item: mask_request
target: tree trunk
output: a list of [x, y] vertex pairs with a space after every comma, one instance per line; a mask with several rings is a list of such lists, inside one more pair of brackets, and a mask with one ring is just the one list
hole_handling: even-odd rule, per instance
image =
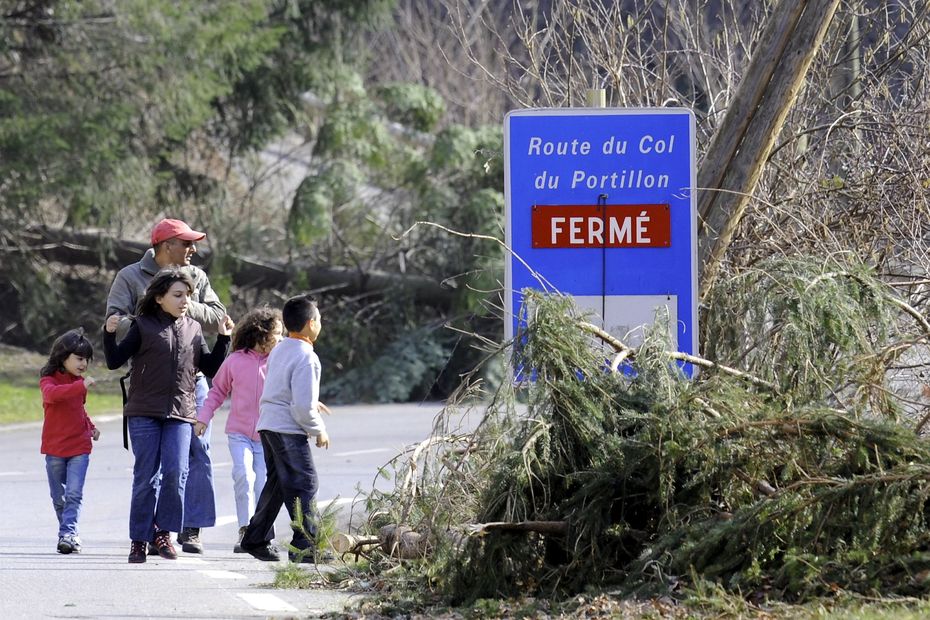
[[[417, 303], [444, 308], [450, 307], [454, 291], [431, 278], [378, 271], [363, 271], [344, 267], [315, 265], [305, 261], [286, 263], [232, 255], [229, 262], [233, 285], [254, 288], [285, 288], [297, 273], [307, 274], [309, 288], [319, 292], [323, 291], [351, 295], [367, 292], [381, 292], [393, 289], [406, 290]], [[68, 264], [102, 267], [115, 270], [137, 261], [149, 246], [145, 243], [113, 238], [99, 230], [78, 231], [33, 225], [18, 235], [21, 241], [14, 251], [36, 254], [50, 261]], [[209, 266], [212, 257], [210, 250], [206, 249], [195, 254], [195, 264]]]

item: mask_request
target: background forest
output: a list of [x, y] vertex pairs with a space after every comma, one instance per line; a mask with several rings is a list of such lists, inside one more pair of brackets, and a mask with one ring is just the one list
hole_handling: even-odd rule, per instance
[[138, 258], [153, 223], [162, 217], [179, 217], [209, 234], [199, 258], [234, 317], [262, 301], [276, 305], [298, 290], [321, 295], [327, 316], [328, 399], [395, 401], [445, 396], [477, 359], [470, 332], [497, 336], [501, 327], [481, 301], [498, 286], [501, 252], [431, 229], [400, 235], [417, 220], [430, 220], [454, 229], [500, 236], [502, 211], [501, 135], [498, 125], [465, 124], [423, 80], [377, 78], [376, 61], [391, 44], [378, 38], [395, 27], [389, 1], [237, 0], [233, 2], [83, 1], [0, 1], [0, 282], [0, 341], [43, 351], [57, 333], [77, 323], [96, 334], [114, 270]]
[[[930, 589], [930, 474], [926, 441], [930, 186], [930, 7], [926, 2], [863, 0], [432, 0], [0, 0], [0, 342], [43, 350], [55, 335], [77, 323], [95, 333], [114, 271], [137, 258], [154, 220], [179, 216], [210, 235], [200, 258], [234, 317], [259, 302], [278, 304], [295, 291], [311, 291], [323, 297], [327, 401], [395, 401], [452, 396], [449, 409], [480, 393], [485, 418], [476, 432], [459, 436], [447, 418], [437, 421], [437, 435], [399, 459], [396, 492], [371, 497], [372, 527], [401, 524], [428, 544], [429, 561], [385, 570], [406, 586], [459, 603], [500, 596], [574, 595], [596, 585], [655, 596], [719, 587], [744, 598], [798, 601], [848, 590], [861, 595], [925, 596]], [[701, 283], [700, 379], [684, 381], [656, 337], [634, 351], [593, 331], [565, 300], [542, 300], [520, 361], [540, 371], [523, 393], [500, 378], [508, 352], [501, 323], [503, 183], [501, 123], [510, 108], [583, 106], [589, 88], [604, 88], [608, 106], [682, 106], [694, 110], [698, 129]], [[733, 146], [735, 156], [758, 154], [748, 183], [728, 184], [740, 170], [718, 148], [734, 126], [749, 133], [762, 109], [773, 110], [769, 129]], [[616, 362], [634, 364], [636, 373], [604, 373], [605, 345]], [[765, 73], [769, 90], [749, 101], [745, 89]], [[801, 22], [778, 54], [758, 52]], [[391, 547], [369, 557], [372, 571], [390, 566]], [[483, 382], [461, 383], [475, 369]]]
[[[503, 237], [501, 122], [505, 111], [518, 107], [582, 105], [586, 88], [604, 87], [611, 106], [682, 105], [698, 115], [698, 152], [708, 150], [776, 3], [555, 0], [522, 2], [463, 0], [232, 0], [228, 2], [0, 0], [0, 342], [43, 350], [55, 334], [76, 323], [96, 331], [113, 271], [138, 256], [152, 222], [163, 216], [181, 217], [210, 235], [200, 258], [234, 315], [259, 302], [277, 303], [296, 290], [321, 294], [328, 317], [326, 357], [329, 399], [398, 400], [447, 395], [483, 355], [474, 345], [500, 339], [499, 298], [502, 251], [499, 244], [413, 223], [425, 220], [462, 233]], [[921, 313], [926, 303], [928, 154], [926, 10], [922, 2], [831, 1], [829, 28], [720, 263], [723, 282], [746, 276], [770, 258], [812, 256], [869, 266]], [[704, 333], [702, 352], [746, 358], [754, 345], [744, 342], [725, 352]], [[922, 371], [919, 350], [895, 355], [903, 370]], [[715, 312], [720, 287], [704, 291], [703, 325]], [[903, 314], [903, 330], [915, 330], [914, 317]]]

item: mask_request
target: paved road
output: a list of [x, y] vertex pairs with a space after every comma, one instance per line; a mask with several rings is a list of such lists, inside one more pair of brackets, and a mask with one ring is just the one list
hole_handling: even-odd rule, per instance
[[[43, 458], [39, 453], [40, 424], [0, 428], [0, 611], [3, 618], [124, 618], [135, 617], [188, 618], [313, 617], [328, 610], [341, 609], [351, 595], [339, 591], [277, 590], [268, 587], [274, 576], [273, 566], [232, 551], [237, 531], [228, 451], [224, 431], [225, 413], [214, 422], [213, 447], [218, 514], [218, 526], [203, 531], [204, 556], [183, 555], [175, 562], [151, 556], [145, 565], [128, 565], [128, 512], [132, 458], [122, 447], [121, 422], [117, 415], [96, 420], [102, 434], [91, 457], [80, 527], [85, 550], [79, 555], [62, 556], [55, 551], [57, 524], [49, 497]], [[328, 452], [313, 448], [320, 479], [319, 501], [324, 502], [339, 498], [346, 510], [359, 485], [368, 490], [378, 480], [377, 469], [407, 446], [429, 436], [439, 404], [334, 407], [334, 415], [327, 420], [332, 442]], [[278, 543], [286, 542], [289, 529], [285, 511], [277, 523]], [[380, 479], [379, 487], [393, 484]]]

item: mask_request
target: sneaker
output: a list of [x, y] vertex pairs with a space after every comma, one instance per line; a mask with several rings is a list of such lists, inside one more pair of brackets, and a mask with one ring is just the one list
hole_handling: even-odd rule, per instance
[[257, 559], [264, 561], [278, 561], [280, 557], [278, 552], [271, 543], [263, 543], [256, 546], [242, 544], [241, 546], [244, 551]]
[[128, 561], [130, 563], [146, 563], [146, 549], [147, 543], [143, 541], [132, 541]]
[[189, 553], [204, 554], [203, 546], [199, 537], [200, 528], [182, 528], [182, 530], [177, 537], [177, 542], [182, 545], [182, 551]]
[[70, 554], [73, 550], [70, 540], [68, 536], [63, 536], [58, 538], [57, 549], [58, 553], [63, 554]]
[[66, 537], [68, 541], [71, 546], [72, 551], [70, 552], [77, 554], [81, 553], [82, 547], [80, 538], [76, 535], [71, 535]]
[[234, 546], [233, 553], [245, 553], [245, 551], [241, 545], [247, 526], [243, 526], [239, 528], [238, 534], [238, 538], [237, 542]]
[[177, 553], [171, 542], [170, 536], [170, 532], [163, 530], [157, 530], [155, 534], [154, 543], [160, 557], [173, 560], [177, 558]]

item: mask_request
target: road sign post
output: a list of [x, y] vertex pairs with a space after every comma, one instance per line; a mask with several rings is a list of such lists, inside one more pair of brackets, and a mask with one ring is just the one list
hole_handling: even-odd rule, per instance
[[541, 289], [541, 284], [523, 262], [561, 293], [572, 295], [579, 308], [594, 312], [604, 330], [633, 346], [642, 341], [643, 326], [653, 322], [656, 312], [665, 308], [669, 315], [671, 346], [682, 352], [697, 354], [697, 285], [694, 117], [690, 110], [675, 108], [616, 109], [612, 108], [562, 108], [512, 111], [506, 116], [504, 129], [506, 241], [514, 253], [506, 262], [505, 332], [509, 340], [515, 334], [524, 288]]

